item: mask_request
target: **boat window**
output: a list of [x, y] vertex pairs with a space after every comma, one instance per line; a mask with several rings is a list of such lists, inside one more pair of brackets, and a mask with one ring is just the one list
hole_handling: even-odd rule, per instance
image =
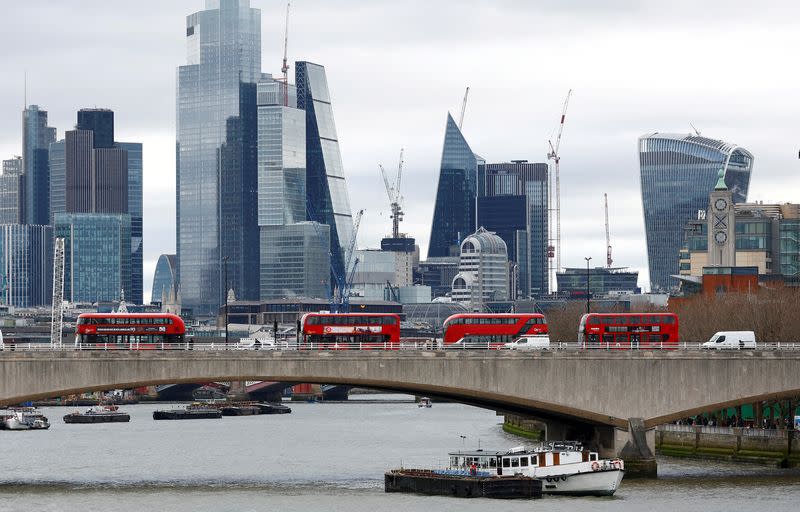
[[520, 460], [520, 466], [525, 467], [526, 467], [529, 465], [528, 461], [528, 457], [522, 457]]
[[536, 466], [538, 463], [538, 457], [536, 456], [532, 456], [530, 462], [532, 466]]
[[511, 467], [519, 467], [519, 458], [515, 457], [511, 459]]
[[496, 466], [496, 459], [494, 458], [490, 458], [489, 461], [489, 467], [491, 468], [495, 468]]
[[502, 467], [505, 468], [509, 468], [510, 466], [510, 459], [508, 458], [503, 458], [502, 461]]
[[591, 461], [595, 461], [598, 460], [598, 454], [596, 453], [590, 453], [590, 459]]

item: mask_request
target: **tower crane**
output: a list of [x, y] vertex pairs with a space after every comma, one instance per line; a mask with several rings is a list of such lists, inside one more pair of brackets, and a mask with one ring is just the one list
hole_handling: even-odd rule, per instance
[[[548, 140], [550, 150], [547, 155], [548, 160], [554, 160], [555, 182], [555, 227], [556, 233], [553, 241], [552, 231], [551, 230], [551, 245], [548, 248], [548, 256], [552, 261], [554, 251], [556, 262], [555, 267], [556, 273], [561, 267], [561, 245], [560, 202], [560, 146], [565, 120], [568, 105], [572, 90], [570, 88], [564, 102], [560, 119], [557, 137], [554, 145], [552, 140]], [[552, 244], [554, 240], [555, 248]], [[552, 230], [552, 221], [550, 224]]]
[[340, 295], [337, 306], [338, 312], [349, 312], [350, 306], [349, 299], [355, 272], [359, 262], [358, 258], [353, 259], [360, 224], [364, 211], [363, 209], [357, 212], [354, 222], [353, 233], [345, 254], [345, 258], [344, 275], [337, 278]]
[[466, 89], [462, 104], [461, 112], [460, 115], [458, 125], [459, 130], [461, 130], [463, 125], [468, 96], [469, 91], [469, 87], [467, 85]]
[[284, 106], [288, 106], [288, 72], [289, 68], [288, 63], [288, 29], [289, 17], [290, 3], [287, 1], [286, 12], [285, 30], [284, 47], [284, 52], [281, 70], [283, 75], [284, 91]]
[[605, 222], [606, 248], [607, 246], [607, 268], [611, 268], [613, 262], [612, 255], [612, 247], [610, 241], [609, 221], [608, 208], [608, 202], [607, 193], [604, 193]]
[[380, 163], [379, 165], [390, 204], [392, 223], [392, 238], [400, 238], [399, 227], [399, 223], [403, 218], [402, 205], [402, 197], [400, 193], [403, 166], [404, 162], [404, 149], [401, 147], [398, 166], [394, 184], [391, 184], [386, 171]]

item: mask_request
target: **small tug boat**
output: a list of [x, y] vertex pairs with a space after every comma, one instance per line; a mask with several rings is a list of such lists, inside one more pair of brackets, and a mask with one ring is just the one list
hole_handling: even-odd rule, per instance
[[117, 405], [98, 405], [90, 408], [83, 413], [76, 411], [63, 417], [63, 421], [68, 424], [108, 423], [111, 422], [130, 422], [130, 415], [124, 412], [119, 411]]
[[529, 448], [519, 446], [505, 452], [490, 452], [481, 450], [454, 452], [449, 454], [451, 470], [475, 469], [500, 477], [511, 475], [535, 478], [543, 481], [543, 493], [548, 494], [556, 494], [582, 496], [611, 496], [617, 490], [624, 475], [624, 462], [619, 459], [600, 459], [598, 453], [585, 450], [579, 442], [552, 442]]
[[4, 418], [3, 423], [3, 427], [7, 430], [44, 430], [49, 429], [50, 425], [48, 418], [44, 416], [41, 412], [34, 408], [30, 407], [26, 407], [9, 410], [12, 414]]
[[421, 408], [431, 408], [432, 406], [432, 402], [430, 398], [428, 397], [421, 397], [419, 402], [418, 403], [418, 407]]
[[218, 408], [212, 407], [205, 404], [193, 403], [182, 409], [162, 410], [153, 411], [153, 420], [173, 420], [196, 419], [217, 419], [222, 417], [222, 411]]

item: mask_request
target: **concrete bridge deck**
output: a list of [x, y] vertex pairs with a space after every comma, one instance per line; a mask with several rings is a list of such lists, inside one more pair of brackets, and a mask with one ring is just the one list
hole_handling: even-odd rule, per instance
[[160, 384], [217, 381], [254, 380], [342, 384], [445, 397], [480, 406], [524, 414], [559, 423], [593, 428], [598, 444], [619, 455], [627, 444], [645, 454], [654, 444], [653, 426], [709, 410], [757, 401], [800, 395], [800, 351], [744, 351], [716, 352], [670, 351], [552, 351], [530, 352], [468, 351], [49, 351], [0, 352], [0, 405], [73, 393]]

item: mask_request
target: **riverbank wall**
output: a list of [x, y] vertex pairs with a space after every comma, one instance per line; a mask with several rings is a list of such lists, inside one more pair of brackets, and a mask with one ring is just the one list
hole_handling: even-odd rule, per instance
[[793, 430], [773, 430], [730, 427], [716, 427], [681, 425], [663, 425], [656, 428], [655, 442], [657, 455], [710, 460], [722, 460], [761, 464], [779, 467], [793, 467], [800, 466], [800, 433]]

